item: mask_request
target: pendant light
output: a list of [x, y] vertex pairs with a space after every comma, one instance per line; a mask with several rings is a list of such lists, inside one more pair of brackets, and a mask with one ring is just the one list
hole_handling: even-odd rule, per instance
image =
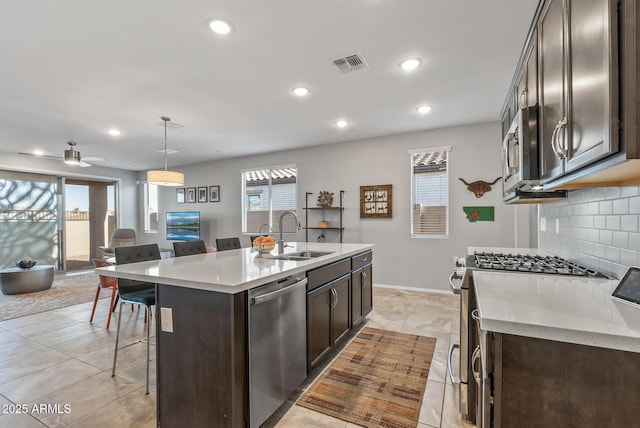
[[164, 122], [164, 155], [165, 157], [164, 170], [152, 170], [147, 172], [147, 182], [150, 184], [154, 184], [162, 186], [184, 186], [184, 174], [179, 172], [171, 171], [167, 169], [167, 122], [170, 121], [170, 117], [160, 117]]

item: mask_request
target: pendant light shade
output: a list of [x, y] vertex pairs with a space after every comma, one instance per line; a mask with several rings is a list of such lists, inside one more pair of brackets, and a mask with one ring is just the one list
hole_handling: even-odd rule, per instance
[[168, 117], [160, 117], [164, 122], [164, 148], [165, 164], [164, 170], [152, 170], [147, 172], [147, 183], [163, 186], [184, 186], [184, 174], [179, 172], [171, 171], [167, 169], [167, 123], [171, 119]]

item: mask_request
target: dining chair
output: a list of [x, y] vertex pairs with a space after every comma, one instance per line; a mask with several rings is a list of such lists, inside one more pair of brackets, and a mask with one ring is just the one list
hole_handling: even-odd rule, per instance
[[222, 238], [216, 239], [216, 245], [217, 251], [223, 251], [236, 249], [240, 249], [241, 247], [240, 241], [238, 237], [233, 237], [231, 238]]
[[103, 256], [103, 260], [115, 256], [114, 249], [117, 247], [128, 246], [132, 246], [136, 244], [136, 233], [134, 229], [118, 228], [113, 231], [110, 241], [108, 246], [98, 246], [98, 250], [102, 252]]
[[198, 240], [196, 241], [192, 241], [174, 242], [173, 244], [175, 257], [206, 253], [207, 252], [207, 248], [203, 240]]
[[[118, 349], [119, 335], [121, 325], [122, 313], [122, 308], [125, 303], [135, 303], [145, 305], [145, 318], [147, 342], [146, 381], [146, 394], [149, 394], [149, 371], [150, 347], [151, 307], [156, 304], [155, 284], [148, 282], [120, 278], [118, 281], [118, 294], [120, 298], [120, 304], [112, 373], [112, 377], [115, 376]], [[159, 248], [157, 244], [146, 244], [135, 246], [119, 247], [115, 248], [116, 265], [161, 259]]]
[[[90, 319], [90, 323], [92, 323], [100, 293], [102, 289], [111, 289], [111, 297], [110, 301], [108, 318], [106, 327], [107, 331], [109, 328], [118, 286], [118, 278], [103, 275], [99, 275], [99, 281], [95, 298]], [[110, 266], [113, 264], [101, 259], [92, 259], [93, 264], [96, 268]]]

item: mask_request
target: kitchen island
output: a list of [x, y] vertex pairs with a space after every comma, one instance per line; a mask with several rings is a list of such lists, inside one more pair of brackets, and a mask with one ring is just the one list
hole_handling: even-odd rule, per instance
[[568, 427], [623, 427], [636, 425], [640, 404], [640, 309], [612, 299], [611, 294], [619, 281], [607, 279], [592, 279], [534, 274], [515, 274], [477, 271], [473, 273], [478, 308], [480, 354], [477, 366], [481, 394], [479, 414], [485, 425], [529, 427], [563, 426]]
[[[282, 258], [275, 254], [258, 255], [254, 249], [247, 248], [135, 263], [96, 269], [99, 274], [156, 283], [157, 330], [156, 334], [158, 425], [164, 427], [201, 426], [232, 427], [259, 426], [252, 414], [258, 402], [250, 394], [255, 378], [266, 375], [250, 368], [257, 362], [287, 374], [287, 367], [278, 367], [279, 361], [273, 357], [293, 352], [301, 355], [304, 363], [303, 374], [326, 355], [325, 348], [336, 351], [344, 342], [344, 330], [352, 330], [357, 316], [360, 321], [371, 307], [371, 275], [362, 274], [371, 271], [371, 244], [341, 244], [289, 243]], [[263, 355], [252, 355], [250, 334], [253, 330], [251, 308], [257, 301], [254, 293], [262, 288], [274, 286], [291, 278], [308, 283], [296, 305], [302, 307], [303, 318], [296, 323], [260, 325], [261, 344], [291, 339], [281, 329], [300, 326], [305, 334], [302, 348], [270, 350]], [[314, 257], [286, 257], [291, 254], [302, 252]], [[286, 299], [282, 304], [282, 311], [293, 304]], [[326, 337], [329, 342], [325, 347], [320, 341]], [[267, 377], [279, 377], [268, 372]]]

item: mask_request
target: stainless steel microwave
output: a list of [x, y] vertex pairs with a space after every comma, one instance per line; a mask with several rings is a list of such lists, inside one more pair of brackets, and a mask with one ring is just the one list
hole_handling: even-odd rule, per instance
[[512, 192], [516, 190], [528, 191], [539, 185], [539, 157], [538, 134], [538, 121], [537, 106], [522, 108], [517, 112], [503, 141], [502, 154], [503, 193]]

